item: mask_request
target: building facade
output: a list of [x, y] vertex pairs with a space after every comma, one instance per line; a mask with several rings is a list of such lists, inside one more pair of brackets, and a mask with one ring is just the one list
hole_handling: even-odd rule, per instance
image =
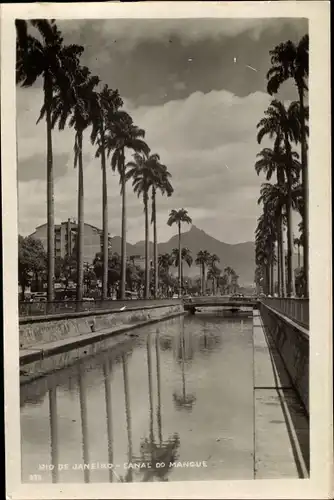
[[[78, 225], [74, 219], [68, 219], [67, 221], [60, 224], [55, 225], [55, 258], [59, 257], [63, 258], [67, 255], [72, 255], [76, 248]], [[98, 228], [90, 224], [84, 223], [84, 238], [83, 261], [91, 264], [95, 258], [96, 254], [102, 251], [103, 239], [103, 232]], [[30, 236], [40, 240], [47, 252], [47, 224], [44, 224], [37, 227], [35, 231]], [[111, 239], [109, 236], [109, 247], [111, 247]]]

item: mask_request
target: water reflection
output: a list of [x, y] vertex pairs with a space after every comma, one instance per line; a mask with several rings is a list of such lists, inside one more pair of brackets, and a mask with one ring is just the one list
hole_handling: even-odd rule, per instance
[[54, 389], [49, 390], [49, 408], [50, 430], [50, 434], [51, 456], [51, 462], [54, 466], [52, 473], [52, 482], [57, 484], [58, 480], [58, 466], [59, 462], [58, 453], [58, 430], [57, 407], [57, 388], [52, 388]]
[[[123, 372], [124, 390], [125, 401], [126, 421], [127, 432], [128, 444], [128, 463], [132, 463], [133, 459], [133, 451], [132, 434], [131, 415], [131, 411], [129, 389], [128, 366], [127, 362], [128, 358], [126, 353], [122, 355]], [[133, 478], [132, 468], [128, 468], [125, 480], [128, 482], [132, 482]]]
[[196, 399], [195, 395], [192, 393], [187, 393], [186, 388], [185, 366], [185, 362], [191, 360], [193, 356], [193, 348], [189, 349], [187, 358], [186, 355], [185, 342], [185, 338], [184, 329], [182, 329], [180, 337], [180, 341], [179, 348], [177, 354], [177, 360], [181, 362], [182, 386], [182, 392], [174, 392], [173, 397], [174, 403], [177, 409], [184, 409], [191, 412]]
[[[112, 410], [111, 382], [112, 368], [112, 363], [106, 359], [103, 365], [104, 382], [105, 390], [106, 414], [107, 429], [108, 445], [108, 463], [113, 463], [113, 433]], [[112, 482], [114, 474], [112, 469], [109, 469], [109, 482]]]
[[[82, 440], [82, 456], [84, 464], [88, 464], [90, 460], [89, 459], [88, 428], [87, 409], [85, 374], [82, 368], [82, 365], [79, 365], [78, 375], [79, 389], [80, 413], [81, 420]], [[90, 480], [90, 469], [83, 469], [84, 477], [84, 482], [89, 484]]]
[[[39, 463], [55, 465], [43, 475], [43, 481], [62, 482], [97, 482], [168, 481], [172, 477], [178, 480], [186, 474], [188, 479], [211, 478], [204, 469], [191, 471], [170, 466], [180, 460], [204, 460], [212, 454], [218, 453], [216, 437], [230, 432], [234, 436], [235, 415], [243, 414], [242, 397], [234, 399], [234, 393], [249, 393], [252, 403], [251, 375], [252, 346], [251, 341], [251, 321], [240, 329], [240, 322], [214, 317], [169, 320], [159, 325], [138, 329], [139, 336], [114, 345], [107, 350], [64, 369], [21, 387], [22, 481], [27, 481], [30, 474], [38, 472]], [[208, 406], [212, 407], [211, 424], [207, 425], [206, 414]], [[69, 462], [69, 471], [59, 470], [57, 466]], [[90, 467], [98, 462], [105, 468]], [[238, 368], [238, 375], [232, 373], [234, 366]]]
[[135, 463], [140, 464], [143, 472], [142, 482], [153, 481], [155, 476], [159, 481], [168, 481], [167, 475], [171, 469], [171, 466], [175, 461], [177, 457], [177, 450], [180, 444], [180, 439], [177, 433], [163, 442], [162, 426], [161, 403], [161, 382], [160, 363], [159, 340], [159, 328], [156, 333], [155, 343], [156, 359], [157, 391], [157, 401], [158, 399], [157, 409], [158, 442], [155, 441], [154, 428], [154, 416], [152, 368], [151, 339], [151, 333], [148, 334], [146, 343], [147, 353], [148, 382], [149, 392], [149, 438], [145, 438], [141, 440], [140, 449], [140, 456], [136, 459]]

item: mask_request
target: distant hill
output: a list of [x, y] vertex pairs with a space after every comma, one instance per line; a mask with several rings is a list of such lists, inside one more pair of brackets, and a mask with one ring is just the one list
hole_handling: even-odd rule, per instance
[[[211, 254], [215, 253], [220, 259], [220, 263], [217, 264], [219, 268], [223, 270], [228, 266], [233, 268], [239, 276], [239, 284], [247, 287], [254, 284], [255, 263], [254, 259], [255, 251], [255, 246], [254, 242], [247, 242], [235, 244], [228, 244], [220, 241], [209, 235], [204, 231], [193, 225], [189, 231], [182, 233], [182, 246], [190, 248], [194, 261], [199, 250], [206, 250]], [[178, 247], [178, 235], [176, 234], [166, 242], [158, 243], [158, 253], [171, 253], [172, 249]], [[140, 241], [135, 244], [127, 243], [127, 256], [135, 255], [144, 256], [145, 246], [145, 241]], [[185, 263], [184, 268], [184, 275], [191, 277], [200, 276], [200, 268], [194, 264], [189, 268]], [[118, 235], [112, 238], [112, 248], [114, 252], [121, 253], [121, 239]], [[297, 253], [293, 254], [293, 267], [297, 268], [298, 262]], [[149, 242], [150, 256], [153, 256], [153, 243]], [[171, 268], [171, 272], [177, 274], [177, 268]]]
[[[190, 249], [195, 260], [197, 253], [201, 250], [206, 250], [210, 253], [215, 253], [220, 259], [219, 268], [223, 269], [228, 266], [233, 267], [239, 276], [239, 284], [249, 285], [253, 283], [255, 267], [254, 258], [254, 242], [249, 242], [234, 244], [228, 244], [220, 241], [207, 234], [206, 232], [193, 225], [189, 231], [182, 233], [182, 246]], [[177, 234], [166, 242], [158, 244], [158, 253], [170, 253], [172, 249], [178, 247], [178, 236]], [[127, 244], [127, 255], [144, 255], [145, 241], [140, 241], [135, 244]], [[189, 270], [187, 265], [184, 266], [184, 275], [192, 277], [201, 274], [199, 269], [194, 263]], [[120, 253], [121, 249], [121, 239], [118, 235], [112, 238], [112, 248], [114, 252]], [[150, 241], [150, 254], [153, 255], [153, 243]]]

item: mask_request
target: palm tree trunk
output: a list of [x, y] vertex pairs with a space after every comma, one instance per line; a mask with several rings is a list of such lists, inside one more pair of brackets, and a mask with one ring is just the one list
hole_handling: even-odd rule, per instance
[[205, 263], [203, 263], [203, 294], [207, 293], [206, 292], [206, 272]]
[[270, 276], [271, 284], [271, 288], [270, 293], [273, 297], [274, 295], [275, 286], [274, 277], [274, 261], [273, 259], [270, 266], [271, 278]]
[[276, 267], [277, 275], [277, 294], [280, 298], [281, 294], [281, 271], [280, 267], [281, 263], [281, 235], [280, 226], [281, 228], [280, 221], [281, 217], [279, 216], [278, 220], [277, 231], [277, 269]]
[[183, 274], [184, 264], [182, 258], [181, 259], [181, 293], [182, 295], [183, 287], [183, 281], [184, 283]]
[[156, 191], [153, 185], [152, 190], [152, 215], [153, 227], [154, 249], [154, 298], [156, 299], [158, 295], [159, 272], [158, 261], [158, 255], [157, 238], [157, 234], [156, 211]]
[[287, 155], [287, 220], [287, 296], [289, 297], [294, 294], [294, 281], [292, 261], [293, 238], [292, 225], [292, 189], [291, 166], [292, 162], [291, 149], [289, 141], [287, 135], [285, 137], [285, 147]]
[[283, 222], [282, 220], [281, 231], [281, 253], [280, 258], [281, 256], [281, 279], [282, 293], [282, 297], [286, 297], [286, 279], [285, 266], [286, 268], [285, 261], [285, 256], [284, 237], [284, 229]]
[[102, 299], [105, 300], [108, 295], [108, 211], [107, 188], [107, 178], [106, 163], [105, 144], [104, 135], [104, 131], [102, 128], [101, 133], [101, 143], [102, 147], [101, 156], [102, 178], [102, 208], [103, 230], [103, 246], [102, 250], [103, 258], [102, 290]]
[[299, 243], [297, 247], [298, 249], [298, 268], [300, 268], [300, 245]]
[[149, 299], [150, 297], [150, 278], [149, 255], [149, 225], [148, 202], [148, 193], [144, 193], [144, 201], [145, 223], [145, 299]]
[[83, 262], [84, 236], [84, 193], [83, 170], [83, 165], [82, 146], [83, 136], [82, 131], [78, 131], [77, 133], [78, 159], [78, 228], [77, 261], [77, 282], [76, 299], [79, 303], [83, 298], [83, 279], [84, 275]]
[[54, 285], [55, 263], [55, 236], [54, 213], [54, 186], [53, 163], [52, 140], [51, 108], [52, 96], [52, 82], [49, 76], [46, 73], [44, 80], [44, 90], [46, 114], [47, 140], [47, 250], [48, 272], [48, 279], [47, 298], [48, 302], [54, 301]]
[[126, 215], [126, 193], [125, 170], [125, 166], [124, 149], [123, 147], [121, 158], [122, 163], [121, 170], [122, 168], [121, 178], [122, 200], [122, 230], [121, 228], [122, 235], [121, 258], [121, 280], [120, 297], [123, 301], [125, 299], [126, 279], [126, 222], [127, 224]]
[[308, 297], [308, 281], [309, 259], [308, 237], [309, 233], [308, 208], [309, 202], [308, 173], [307, 148], [306, 138], [305, 123], [305, 113], [303, 89], [298, 86], [299, 99], [300, 103], [301, 135], [301, 153], [302, 175], [302, 185], [304, 206], [303, 215], [304, 234], [303, 251], [303, 264], [305, 280], [305, 288], [304, 293], [305, 297]]
[[182, 270], [181, 269], [181, 223], [179, 220], [178, 225], [178, 234], [179, 238], [178, 245], [179, 254], [178, 267], [178, 276], [179, 294], [179, 299], [181, 296], [181, 274]]

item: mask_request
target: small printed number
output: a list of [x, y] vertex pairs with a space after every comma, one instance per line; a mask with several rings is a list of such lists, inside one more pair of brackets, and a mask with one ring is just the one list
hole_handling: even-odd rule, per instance
[[32, 481], [40, 481], [42, 480], [42, 476], [38, 474], [33, 474], [29, 475], [29, 480]]

